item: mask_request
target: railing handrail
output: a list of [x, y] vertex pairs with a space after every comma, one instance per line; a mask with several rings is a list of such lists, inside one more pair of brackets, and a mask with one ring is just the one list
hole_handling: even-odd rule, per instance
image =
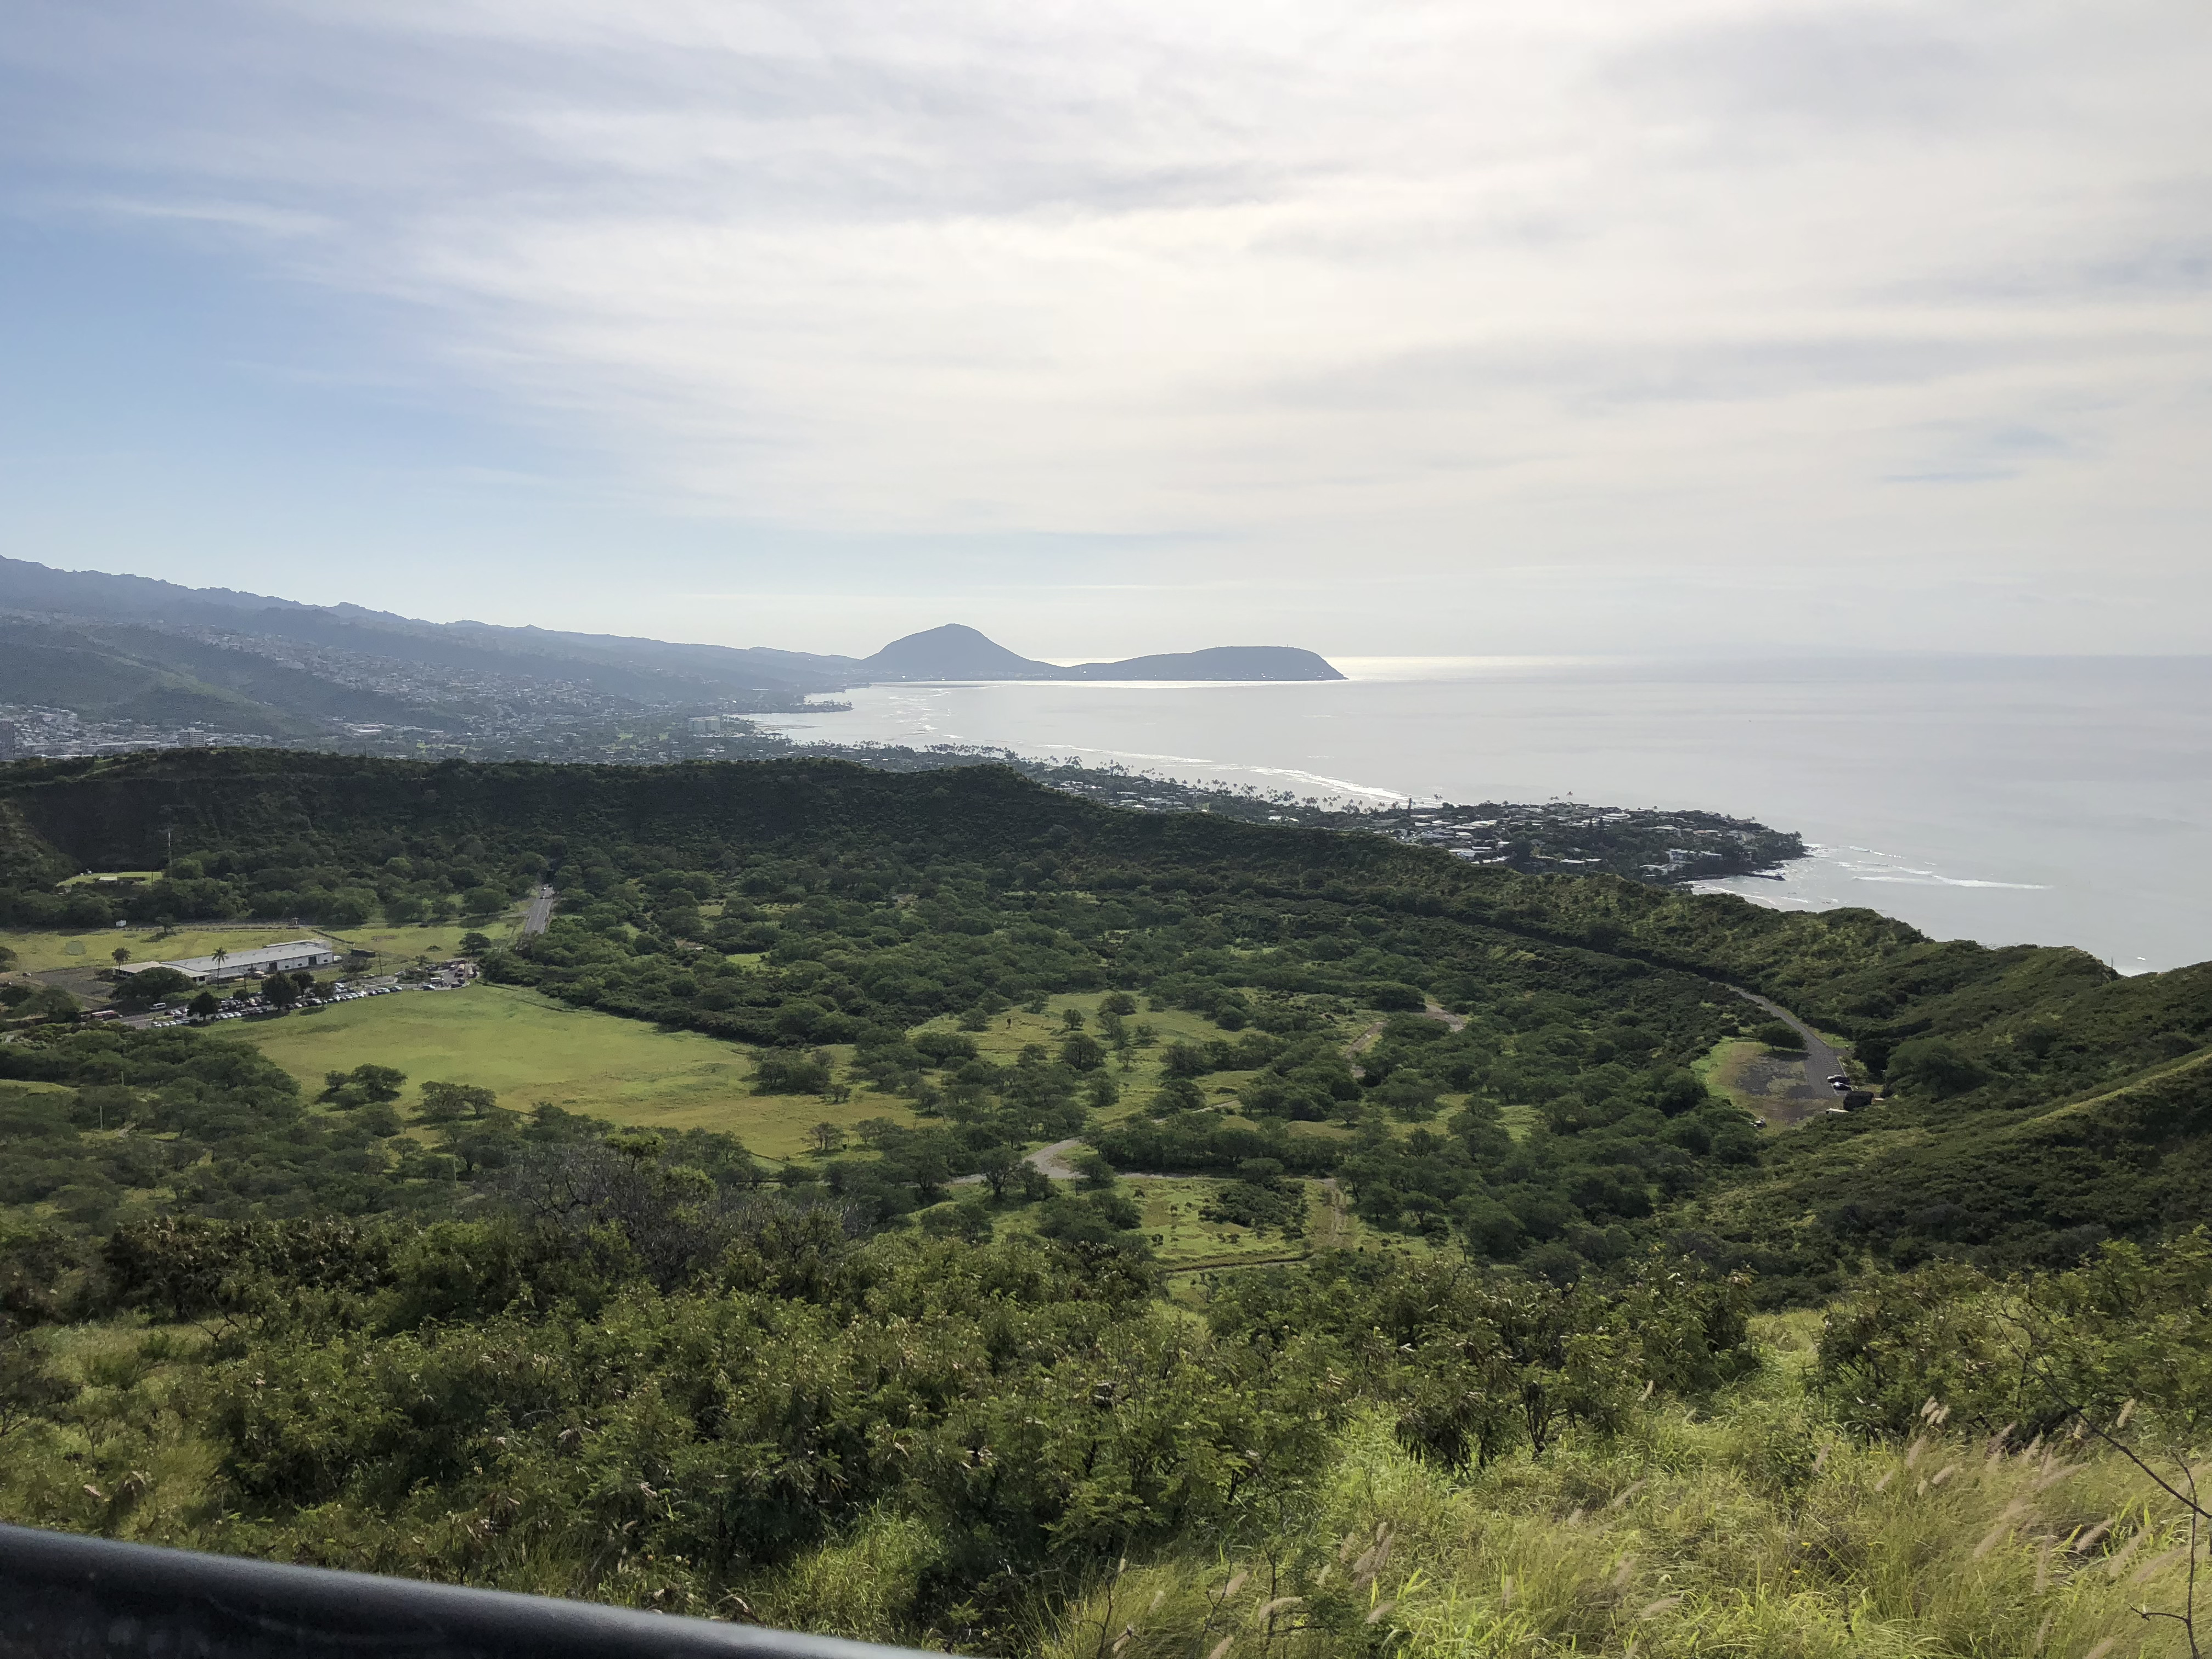
[[614, 1607], [598, 1604], [204, 1553], [0, 1524], [0, 1659], [329, 1659], [330, 1656], [404, 1656], [411, 1659], [919, 1659], [913, 1651], [860, 1642]]

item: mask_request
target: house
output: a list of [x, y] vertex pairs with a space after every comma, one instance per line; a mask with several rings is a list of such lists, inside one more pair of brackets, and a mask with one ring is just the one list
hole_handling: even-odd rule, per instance
[[164, 967], [186, 975], [196, 983], [219, 982], [244, 977], [320, 968], [337, 963], [339, 952], [325, 940], [301, 939], [242, 950], [239, 951], [170, 961], [125, 964], [118, 972], [131, 975]]

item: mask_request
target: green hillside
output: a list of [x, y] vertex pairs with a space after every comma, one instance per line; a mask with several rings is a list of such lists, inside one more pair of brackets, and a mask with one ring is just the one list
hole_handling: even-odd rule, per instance
[[[297, 1012], [192, 1030], [79, 1021], [75, 999], [23, 974], [0, 977], [0, 1516], [33, 1524], [1039, 1659], [1316, 1659], [1334, 1655], [2180, 1655], [2200, 1553], [2212, 1529], [2186, 1497], [2212, 1419], [2212, 965], [2121, 980], [2079, 951], [1938, 943], [1863, 910], [1791, 915], [1596, 877], [1527, 876], [1363, 835], [1109, 811], [989, 768], [894, 775], [821, 761], [641, 769], [414, 763], [208, 751], [0, 768], [0, 919], [73, 937], [306, 914], [398, 930], [482, 923], [483, 987], [340, 1004], [288, 979]], [[1704, 1083], [1711, 1059], [1774, 1041], [1750, 988], [1851, 1042], [1868, 1107], [1770, 1130]], [[542, 883], [559, 901], [541, 935], [501, 925]], [[131, 887], [61, 881], [84, 867], [157, 874]]]
[[202, 723], [224, 732], [297, 738], [322, 732], [324, 718], [441, 725], [440, 719], [376, 694], [353, 690], [245, 651], [233, 650], [149, 629], [113, 625], [76, 628], [50, 623], [0, 619], [0, 701], [65, 708], [88, 718], [134, 720], [168, 727]]

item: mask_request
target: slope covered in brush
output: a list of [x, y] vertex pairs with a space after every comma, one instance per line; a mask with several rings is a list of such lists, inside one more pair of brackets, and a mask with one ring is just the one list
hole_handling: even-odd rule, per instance
[[[2080, 951], [1936, 942], [1864, 910], [1793, 915], [1601, 878], [1526, 876], [1358, 834], [1111, 811], [988, 768], [897, 775], [823, 761], [633, 769], [404, 763], [222, 751], [18, 765], [0, 774], [20, 877], [3, 901], [20, 921], [67, 911], [82, 927], [111, 901], [43, 889], [52, 868], [152, 866], [174, 836], [169, 874], [118, 902], [132, 917], [239, 914], [398, 916], [459, 902], [491, 914], [552, 872], [562, 914], [544, 939], [489, 961], [491, 973], [577, 1005], [780, 1051], [853, 1044], [852, 1076], [899, 1091], [953, 1087], [1009, 1102], [1006, 1130], [1054, 1123], [1084, 1085], [1080, 1066], [962, 1083], [911, 1045], [916, 1024], [1066, 992], [1131, 991], [1245, 1036], [1178, 1048], [1162, 1095], [1098, 1137], [1126, 1165], [1227, 1170], [1257, 1155], [1310, 1172], [1338, 1170], [1371, 1224], [1557, 1267], [1617, 1259], [1640, 1236], [1695, 1236], [1710, 1255], [1760, 1266], [1774, 1294], [1814, 1294], [1869, 1248], [2051, 1256], [2111, 1231], [2148, 1233], [2202, 1212], [2192, 1175], [2204, 1127], [2151, 1072], [2201, 1051], [2212, 1032], [2205, 968], [2123, 981]], [[1850, 1121], [1759, 1138], [1688, 1073], [1699, 1054], [1755, 1018], [1727, 986], [1755, 988], [1848, 1039], [1893, 1097]], [[1355, 1066], [1343, 1043], [1374, 1015]]]

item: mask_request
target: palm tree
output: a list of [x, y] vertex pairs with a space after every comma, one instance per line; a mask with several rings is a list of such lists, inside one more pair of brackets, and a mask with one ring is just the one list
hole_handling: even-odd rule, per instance
[[228, 959], [229, 954], [226, 949], [219, 946], [212, 954], [212, 959], [215, 969], [215, 978], [217, 983], [221, 981], [223, 967]]

